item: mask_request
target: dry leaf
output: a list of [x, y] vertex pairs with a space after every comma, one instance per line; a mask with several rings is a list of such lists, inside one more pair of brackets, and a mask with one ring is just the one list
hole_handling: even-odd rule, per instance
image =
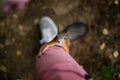
[[3, 64], [1, 67], [0, 65], [0, 70], [4, 72], [7, 72], [7, 70], [5, 66]]
[[38, 18], [36, 18], [33, 23], [36, 25], [39, 24], [40, 19]]
[[113, 55], [111, 54], [109, 54], [109, 57], [112, 61], [113, 59]]
[[107, 28], [104, 28], [103, 31], [104, 36], [105, 35], [109, 35], [109, 32]]
[[17, 50], [16, 54], [19, 56], [23, 53], [21, 51]]
[[117, 5], [119, 4], [119, 0], [114, 0], [114, 4]]
[[15, 42], [15, 38], [14, 39], [13, 37], [12, 42]]
[[119, 52], [117, 50], [113, 52], [114, 59], [115, 57], [116, 59], [119, 55]]
[[118, 78], [120, 78], [120, 72], [118, 75]]
[[24, 26], [20, 24], [19, 23], [18, 28], [20, 35], [25, 36], [26, 35], [25, 26]]
[[18, 17], [18, 15], [17, 14], [13, 14], [13, 18], [17, 19]]
[[4, 46], [1, 42], [0, 44], [0, 48], [4, 48]]
[[19, 30], [23, 30], [23, 25], [18, 24], [20, 25], [18, 25]]
[[103, 42], [99, 47], [100, 50], [103, 50], [106, 46], [105, 42], [104, 44]]

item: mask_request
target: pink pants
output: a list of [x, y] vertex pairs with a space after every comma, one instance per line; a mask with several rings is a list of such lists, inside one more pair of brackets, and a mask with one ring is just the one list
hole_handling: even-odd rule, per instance
[[3, 10], [4, 12], [8, 12], [11, 8], [13, 5], [18, 9], [21, 10], [26, 6], [24, 5], [30, 1], [31, 0], [3, 0], [3, 5], [4, 3]]
[[35, 70], [35, 80], [93, 80], [89, 78], [91, 77], [90, 76], [89, 77], [87, 73], [83, 68], [83, 67], [78, 64], [69, 54], [66, 54], [65, 50], [61, 47], [57, 46], [53, 46], [49, 48], [48, 48], [43, 55], [39, 56], [36, 61]]

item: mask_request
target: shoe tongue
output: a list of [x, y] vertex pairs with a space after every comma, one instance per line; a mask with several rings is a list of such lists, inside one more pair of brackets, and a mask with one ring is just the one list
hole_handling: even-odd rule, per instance
[[68, 31], [68, 36], [71, 41], [74, 41], [80, 39], [85, 36], [88, 31], [88, 25], [80, 22], [78, 22], [73, 24], [69, 26], [68, 25], [67, 33]]

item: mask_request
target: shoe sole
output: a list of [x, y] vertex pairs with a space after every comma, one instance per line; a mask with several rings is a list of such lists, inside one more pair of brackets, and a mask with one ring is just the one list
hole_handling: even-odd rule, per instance
[[48, 26], [44, 27], [46, 26], [41, 27], [43, 26], [40, 26], [41, 31], [43, 28], [51, 28], [51, 31], [54, 32], [54, 35], [51, 36], [53, 37], [49, 40], [45, 42], [50, 42], [51, 41], [55, 38], [58, 33], [58, 28], [54, 22], [50, 17], [44, 16], [46, 17], [42, 17], [40, 21], [40, 24], [44, 23], [48, 23]]

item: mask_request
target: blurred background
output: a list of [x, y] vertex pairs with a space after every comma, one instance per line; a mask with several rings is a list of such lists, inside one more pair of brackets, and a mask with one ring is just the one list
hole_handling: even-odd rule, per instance
[[[0, 2], [0, 56], [0, 80], [34, 80], [34, 70], [35, 58], [39, 50], [40, 45], [39, 41], [41, 37], [39, 30], [39, 21], [42, 16], [50, 16], [55, 22], [58, 26], [59, 27], [59, 31], [63, 30], [65, 27], [77, 21], [81, 21], [89, 25], [89, 31], [87, 35], [82, 39], [73, 43], [70, 48], [70, 52], [71, 54], [77, 62], [81, 65], [83, 65], [86, 70], [94, 79], [95, 80], [120, 80], [120, 0], [36, 0], [24, 1], [20, 0], [20, 2], [15, 3], [14, 0], [11, 4], [10, 0], [5, 0], [9, 2], [8, 3], [4, 2]], [[10, 6], [5, 6], [5, 5], [9, 5]], [[19, 3], [20, 5], [16, 4]]]

